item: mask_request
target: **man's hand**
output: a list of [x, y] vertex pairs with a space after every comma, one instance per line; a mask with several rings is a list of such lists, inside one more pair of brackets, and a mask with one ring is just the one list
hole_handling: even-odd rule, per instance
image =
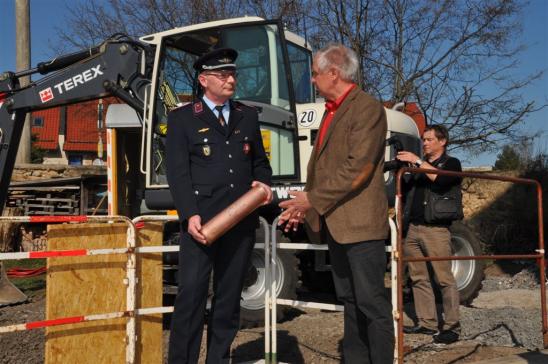
[[[416, 161], [420, 159], [419, 157], [414, 154], [410, 152], [404, 151], [402, 151], [397, 154], [396, 158], [404, 162], [408, 162], [412, 165], [415, 166]], [[435, 167], [427, 161], [422, 159], [422, 163], [417, 167], [424, 169], [436, 170], [437, 168]], [[437, 174], [428, 173], [424, 174], [432, 181], [434, 181], [438, 178]]]
[[290, 208], [283, 211], [279, 218], [278, 222], [278, 226], [285, 224], [284, 231], [287, 232], [291, 230], [297, 231], [299, 224], [304, 222], [304, 214], [298, 211], [293, 208]]
[[278, 226], [286, 224], [284, 229], [287, 233], [290, 229], [297, 230], [299, 224], [303, 222], [305, 217], [306, 213], [312, 206], [309, 202], [307, 192], [297, 191], [290, 191], [289, 195], [295, 198], [289, 200], [283, 201], [278, 205], [285, 210], [280, 216], [278, 222]]
[[253, 187], [260, 187], [264, 189], [267, 195], [266, 199], [265, 200], [262, 205], [266, 205], [270, 203], [272, 201], [273, 197], [272, 191], [270, 187], [267, 185], [261, 182], [257, 181], [253, 181], [251, 185]]
[[420, 159], [418, 156], [411, 152], [405, 151], [399, 151], [396, 157], [400, 161], [409, 163], [413, 165], [414, 165], [416, 161]]
[[202, 227], [201, 222], [201, 217], [198, 215], [192, 215], [188, 220], [188, 233], [197, 241], [202, 244], [207, 245], [207, 241], [204, 235], [202, 235], [200, 231]]

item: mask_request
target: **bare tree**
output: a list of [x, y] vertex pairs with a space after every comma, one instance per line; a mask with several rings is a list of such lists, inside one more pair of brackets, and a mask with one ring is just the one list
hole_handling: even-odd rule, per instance
[[359, 83], [365, 89], [385, 101], [417, 101], [429, 122], [445, 124], [451, 132], [453, 142], [452, 147], [480, 151], [492, 149], [501, 141], [508, 142], [520, 137], [518, 126], [526, 116], [546, 106], [536, 105], [525, 97], [527, 86], [542, 76], [541, 71], [519, 79], [513, 76], [511, 71], [519, 67], [517, 60], [524, 48], [519, 42], [521, 31], [520, 15], [524, 4], [519, 0], [323, 0], [320, 7], [314, 0], [108, 0], [104, 1], [91, 0], [71, 6], [71, 16], [63, 29], [59, 29], [61, 44], [74, 48], [96, 44], [114, 32], [123, 32], [134, 37], [200, 22], [245, 15], [256, 15], [266, 18], [282, 17], [288, 28], [307, 37], [315, 49], [332, 41], [340, 42], [355, 49], [361, 61]]
[[[379, 0], [326, 0], [322, 7], [318, 7], [317, 11], [309, 13], [311, 27], [311, 39], [313, 44], [319, 46], [329, 42], [337, 42], [342, 43], [354, 49], [361, 60], [370, 59], [372, 49], [382, 33], [382, 28], [378, 26], [380, 21], [386, 16], [382, 10], [377, 4]], [[359, 70], [358, 83], [372, 93], [376, 91], [369, 86], [378, 84], [374, 80], [379, 78], [379, 67], [365, 69], [367, 64], [361, 61]], [[313, 8], [315, 2], [309, 2], [309, 6]]]
[[120, 32], [136, 38], [140, 36], [198, 23], [240, 16], [253, 15], [271, 19], [283, 17], [285, 21], [291, 22], [289, 26], [296, 24], [299, 19], [293, 15], [298, 13], [299, 2], [292, 0], [275, 0], [266, 2], [255, 0], [109, 0], [103, 1], [93, 0], [71, 4], [67, 6], [70, 16], [62, 27], [58, 27], [59, 40], [54, 46], [56, 53], [88, 47], [99, 43], [113, 34]]
[[547, 105], [537, 105], [523, 97], [525, 88], [543, 75], [538, 72], [519, 79], [511, 76], [511, 71], [518, 68], [517, 57], [525, 48], [516, 41], [521, 33], [520, 13], [524, 4], [515, 0], [383, 0], [325, 0], [325, 7], [310, 16], [317, 27], [312, 39], [319, 45], [330, 39], [341, 42], [355, 49], [361, 60], [362, 82], [368, 90], [384, 100], [418, 102], [430, 123], [446, 124], [453, 137], [452, 147], [483, 151], [494, 147], [502, 140], [514, 140], [519, 137], [517, 125], [528, 115]]

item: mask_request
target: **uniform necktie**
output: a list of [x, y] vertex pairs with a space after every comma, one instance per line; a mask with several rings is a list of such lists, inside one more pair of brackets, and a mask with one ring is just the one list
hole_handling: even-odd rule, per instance
[[217, 105], [219, 106], [215, 106], [215, 108], [218, 112], [219, 113], [218, 118], [218, 120], [220, 124], [222, 127], [226, 127], [226, 122], [224, 118], [222, 110], [224, 106], [225, 105]]

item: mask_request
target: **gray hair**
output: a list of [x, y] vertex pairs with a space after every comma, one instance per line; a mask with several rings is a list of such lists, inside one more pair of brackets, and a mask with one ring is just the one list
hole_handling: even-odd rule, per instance
[[318, 69], [323, 72], [327, 70], [330, 67], [334, 67], [339, 71], [341, 79], [352, 82], [357, 80], [358, 60], [356, 53], [351, 49], [339, 43], [331, 43], [316, 52], [315, 58], [317, 62]]

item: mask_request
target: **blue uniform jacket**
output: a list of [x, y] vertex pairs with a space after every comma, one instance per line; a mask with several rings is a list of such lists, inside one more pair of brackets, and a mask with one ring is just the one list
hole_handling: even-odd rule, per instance
[[[168, 117], [168, 125], [166, 153], [167, 165], [167, 177], [173, 199], [180, 219], [183, 223], [193, 215], [200, 214], [203, 224], [232, 203], [250, 189], [252, 180], [257, 180], [270, 186], [272, 171], [263, 146], [256, 109], [238, 102], [230, 101], [230, 117], [226, 128], [221, 125], [212, 111], [200, 100], [171, 111]], [[236, 228], [253, 229], [258, 226], [258, 215], [256, 211], [238, 224]]]

